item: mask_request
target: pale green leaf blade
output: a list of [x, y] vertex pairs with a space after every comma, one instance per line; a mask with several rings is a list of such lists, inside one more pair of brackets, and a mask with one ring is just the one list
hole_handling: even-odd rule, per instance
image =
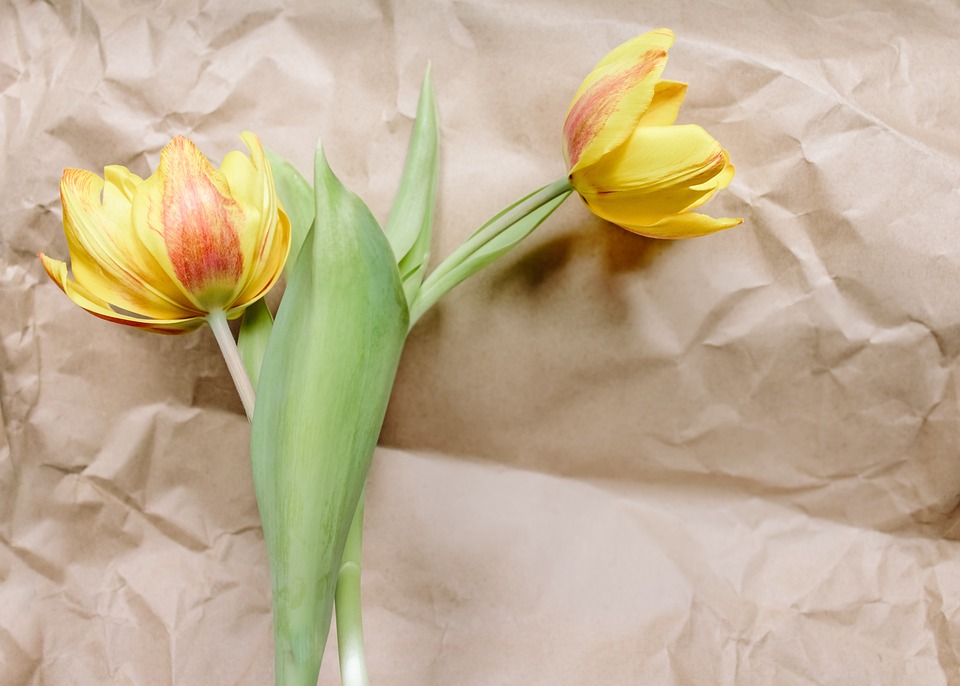
[[[390, 240], [407, 291], [415, 292], [420, 283], [423, 271], [422, 267], [429, 258], [439, 161], [439, 124], [436, 102], [428, 66], [422, 84], [416, 118], [410, 139], [405, 167], [393, 206], [387, 224], [386, 232]], [[413, 285], [407, 286], [408, 281]]]
[[[459, 259], [445, 263], [431, 274], [418, 292], [410, 307], [411, 317], [411, 327], [427, 309], [437, 302], [440, 298], [469, 277], [490, 264], [513, 248], [537, 228], [558, 207], [570, 196], [570, 190], [556, 195], [510, 224], [498, 234], [473, 248]], [[469, 245], [474, 238], [483, 234], [486, 228], [499, 220], [514, 208], [535, 194], [532, 194], [504, 210], [473, 234], [464, 245]]]
[[261, 369], [251, 441], [254, 480], [271, 567], [275, 630], [278, 683], [315, 685], [330, 621], [341, 556], [382, 424], [407, 329], [409, 315], [391, 245], [366, 206], [333, 175], [318, 144], [315, 166], [317, 220], [307, 237], [281, 303]]
[[511, 226], [475, 252], [452, 270], [437, 284], [437, 288], [446, 293], [467, 278], [485, 267], [514, 247], [534, 230], [568, 197], [564, 195], [553, 199]]
[[291, 227], [291, 245], [284, 271], [288, 277], [292, 272], [302, 245], [313, 223], [315, 215], [315, 201], [313, 188], [292, 164], [271, 150], [266, 150], [266, 155], [270, 163], [274, 178], [276, 189], [284, 209], [290, 219]]

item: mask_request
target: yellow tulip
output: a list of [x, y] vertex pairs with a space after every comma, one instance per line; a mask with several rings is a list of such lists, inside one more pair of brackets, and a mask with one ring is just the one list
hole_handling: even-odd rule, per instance
[[673, 125], [686, 92], [686, 84], [659, 80], [675, 35], [668, 29], [660, 29], [640, 36], [611, 51], [594, 69], [579, 88], [568, 111], [563, 130], [564, 154], [569, 170], [569, 182], [594, 214], [636, 233], [657, 238], [682, 238], [704, 235], [740, 224], [742, 219], [713, 217], [691, 212], [731, 182], [735, 170], [726, 151], [704, 129], [694, 125]]
[[160, 333], [179, 334], [198, 328], [210, 314], [235, 318], [273, 286], [281, 272], [290, 247], [290, 225], [276, 194], [272, 173], [258, 138], [248, 131], [240, 135], [250, 152], [249, 157], [238, 150], [228, 154], [217, 171], [191, 141], [179, 135], [162, 150], [157, 170], [145, 180], [121, 166], [106, 166], [103, 177], [81, 169], [65, 169], [61, 183], [64, 228], [70, 256], [70, 264], [39, 254], [46, 272], [77, 305], [103, 319]]

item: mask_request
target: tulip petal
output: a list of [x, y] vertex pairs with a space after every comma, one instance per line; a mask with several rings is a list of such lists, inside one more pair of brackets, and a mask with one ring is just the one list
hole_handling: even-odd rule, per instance
[[267, 235], [263, 248], [263, 252], [258, 259], [256, 275], [237, 296], [228, 312], [228, 318], [234, 318], [240, 314], [246, 306], [254, 302], [265, 295], [274, 285], [283, 271], [284, 266], [289, 253], [291, 232], [289, 218], [281, 208], [277, 217], [276, 228]]
[[204, 321], [202, 316], [179, 319], [155, 319], [133, 316], [118, 312], [96, 294], [82, 284], [69, 278], [66, 263], [51, 258], [41, 253], [39, 257], [47, 274], [73, 302], [91, 314], [108, 321], [160, 333], [172, 335], [186, 333], [199, 327]]
[[717, 141], [698, 125], [638, 127], [625, 144], [593, 165], [570, 174], [571, 184], [580, 192], [605, 192], [640, 189], [647, 192], [681, 186], [688, 187], [708, 182], [723, 170], [725, 162], [723, 150]]
[[700, 206], [706, 202], [717, 192], [727, 187], [732, 180], [735, 174], [735, 167], [730, 161], [729, 155], [726, 150], [723, 151], [724, 161], [724, 165], [721, 171], [717, 176], [705, 183], [697, 185], [692, 187], [693, 190], [705, 190], [709, 192], [700, 199], [688, 206], [686, 209], [691, 210]]
[[563, 131], [564, 155], [571, 172], [594, 163], [603, 156], [623, 143], [631, 134], [653, 100], [655, 88], [667, 60], [667, 51], [674, 41], [674, 35], [669, 29], [660, 29], [640, 36], [620, 46], [607, 55], [586, 78], [578, 90], [567, 113]]
[[688, 187], [682, 186], [651, 191], [646, 188], [598, 193], [586, 192], [580, 196], [594, 214], [614, 223], [622, 225], [652, 225], [669, 215], [689, 211], [702, 205], [712, 198], [718, 191], [730, 184], [736, 170], [730, 162], [728, 153], [723, 150], [724, 162], [723, 169], [715, 177], [704, 183]]
[[654, 95], [648, 108], [640, 118], [638, 125], [643, 126], [665, 126], [674, 124], [687, 91], [687, 84], [679, 82], [661, 80], [655, 84]]
[[108, 165], [104, 171], [104, 208], [118, 206], [124, 209], [123, 222], [129, 222], [129, 216], [130, 204], [138, 187], [142, 184], [143, 179], [125, 167], [118, 165]]
[[174, 319], [198, 314], [129, 229], [130, 203], [126, 193], [140, 179], [121, 167], [108, 167], [104, 170], [107, 182], [91, 172], [77, 169], [65, 169], [61, 183], [61, 197], [64, 213], [64, 225], [74, 278], [105, 302], [110, 302], [124, 309], [155, 319]]
[[676, 239], [698, 237], [733, 227], [743, 223], [743, 218], [716, 218], [697, 213], [687, 212], [680, 214], [669, 216], [650, 226], [643, 226], [620, 224], [618, 225], [637, 234], [660, 239]]
[[705, 183], [698, 186], [694, 186], [694, 188], [709, 187], [719, 190], [726, 188], [732, 180], [735, 174], [735, 168], [730, 159], [729, 153], [725, 150], [722, 151], [724, 162], [723, 167], [716, 177]]
[[[241, 253], [245, 256], [243, 277], [238, 281], [235, 296], [259, 270], [259, 260], [265, 236], [271, 225], [270, 204], [270, 196], [267, 177], [268, 171], [263, 152], [258, 140], [245, 132], [241, 137], [253, 153], [249, 157], [238, 151], [232, 151], [225, 156], [220, 168], [220, 172], [226, 180], [232, 197], [242, 207], [245, 219], [244, 226], [238, 231]], [[273, 210], [275, 217], [276, 207], [274, 203]]]
[[581, 198], [593, 213], [606, 220], [619, 225], [652, 225], [670, 215], [681, 213], [704, 203], [717, 192], [715, 188], [695, 189], [687, 187], [677, 187], [649, 192], [644, 189], [618, 192], [590, 193], [581, 193]]
[[188, 299], [200, 310], [206, 312], [222, 308], [231, 300], [244, 273], [244, 258], [240, 238], [248, 218], [243, 208], [231, 195], [229, 185], [223, 175], [214, 168], [192, 142], [179, 135], [162, 150], [157, 170], [142, 184], [133, 201], [133, 221], [135, 231], [147, 248]]
[[243, 278], [234, 293], [231, 305], [239, 304], [241, 309], [266, 293], [278, 280], [290, 250], [291, 232], [289, 218], [280, 206], [270, 165], [258, 138], [250, 132], [245, 132], [240, 136], [250, 151], [249, 158], [238, 152], [229, 154], [221, 166], [221, 171], [227, 179], [233, 194], [245, 207], [248, 218], [248, 229], [241, 234], [241, 246], [246, 259]]

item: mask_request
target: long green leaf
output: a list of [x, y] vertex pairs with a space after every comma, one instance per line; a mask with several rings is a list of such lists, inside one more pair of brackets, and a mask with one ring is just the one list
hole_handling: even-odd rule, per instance
[[546, 186], [507, 207], [472, 234], [456, 253], [442, 263], [427, 279], [419, 290], [410, 306], [410, 318], [411, 326], [444, 295], [467, 278], [479, 271], [513, 248], [537, 228], [572, 192], [561, 182]]
[[412, 300], [421, 283], [430, 252], [439, 156], [439, 125], [436, 103], [428, 66], [422, 84], [415, 123], [411, 134], [404, 171], [387, 224], [386, 231], [394, 251], [408, 301]]
[[318, 143], [315, 161], [316, 221], [304, 244], [283, 298], [261, 369], [251, 442], [254, 481], [270, 559], [273, 588], [277, 685], [315, 686], [328, 630], [341, 556], [379, 434], [407, 329], [408, 311], [391, 246], [366, 206], [333, 175]]
[[271, 166], [277, 193], [291, 223], [291, 245], [285, 268], [288, 279], [292, 272], [303, 243], [313, 223], [315, 216], [315, 201], [313, 188], [293, 165], [282, 157], [270, 150], [265, 150], [266, 154]]

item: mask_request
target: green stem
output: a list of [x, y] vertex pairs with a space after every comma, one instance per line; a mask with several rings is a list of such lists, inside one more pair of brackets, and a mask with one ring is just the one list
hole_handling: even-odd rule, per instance
[[365, 660], [361, 606], [361, 590], [360, 585], [362, 536], [365, 496], [362, 492], [348, 536], [341, 563], [335, 595], [336, 623], [341, 679], [342, 686], [368, 686], [369, 682]]
[[490, 220], [474, 233], [427, 277], [411, 305], [409, 323], [411, 329], [419, 318], [456, 284], [447, 283], [437, 286], [442, 279], [477, 251], [514, 224], [552, 200], [571, 191], [571, 186], [568, 179], [564, 177], [540, 189], [507, 208]]
[[244, 407], [248, 420], [252, 421], [255, 399], [255, 394], [235, 341], [228, 325], [226, 315], [221, 309], [209, 313], [206, 318], [214, 334]]

